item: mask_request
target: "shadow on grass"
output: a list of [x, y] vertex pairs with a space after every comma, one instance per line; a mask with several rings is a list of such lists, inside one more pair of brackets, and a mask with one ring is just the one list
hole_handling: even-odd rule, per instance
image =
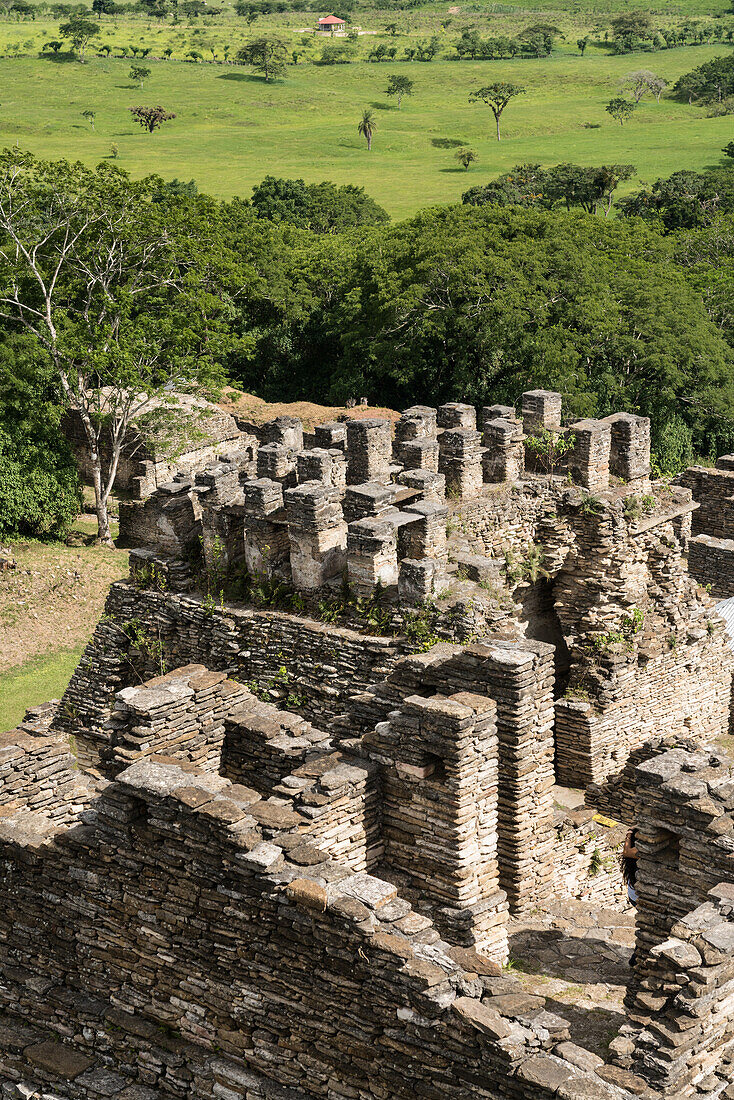
[[463, 175], [468, 175], [467, 170], [460, 166], [454, 167], [448, 167], [439, 169], [440, 172], [444, 174], [454, 174], [459, 173]]
[[370, 104], [371, 107], [378, 110], [388, 111], [397, 110], [396, 105], [392, 104], [382, 101], [372, 101]]
[[268, 85], [272, 86], [276, 85], [284, 82], [275, 80], [265, 81], [264, 77], [256, 74], [236, 73], [224, 73], [215, 78], [221, 80], [239, 82], [252, 82], [263, 85]]
[[75, 53], [63, 52], [55, 53], [51, 52], [47, 53], [41, 51], [38, 56], [40, 58], [56, 64], [60, 64], [78, 62]]
[[448, 138], [433, 138], [429, 140], [433, 147], [448, 149], [457, 148], [469, 145], [469, 142], [463, 140]]

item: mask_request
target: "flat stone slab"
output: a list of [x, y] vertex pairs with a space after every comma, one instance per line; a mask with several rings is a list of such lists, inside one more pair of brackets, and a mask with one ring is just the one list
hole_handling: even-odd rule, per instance
[[24, 1054], [30, 1063], [59, 1077], [71, 1081], [78, 1077], [94, 1065], [93, 1061], [70, 1046], [52, 1041], [46, 1041], [26, 1048]]
[[365, 873], [359, 873], [339, 884], [339, 890], [340, 894], [352, 897], [372, 909], [376, 909], [392, 900], [397, 894], [397, 889], [391, 884]]

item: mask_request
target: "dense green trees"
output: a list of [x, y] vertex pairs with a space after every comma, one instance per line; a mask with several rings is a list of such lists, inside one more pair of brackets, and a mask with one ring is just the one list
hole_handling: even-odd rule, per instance
[[734, 212], [734, 168], [727, 167], [704, 172], [680, 171], [665, 179], [659, 179], [651, 188], [643, 190], [621, 200], [618, 205], [621, 213], [626, 216], [639, 217], [658, 224], [668, 232], [680, 229], [690, 229], [710, 223], [717, 215]]
[[728, 56], [713, 59], [679, 78], [673, 87], [674, 94], [679, 98], [691, 102], [695, 100], [707, 103], [718, 102], [734, 94], [734, 56]]
[[268, 175], [253, 191], [251, 202], [258, 216], [276, 222], [284, 222], [320, 233], [329, 233], [360, 225], [376, 225], [388, 221], [387, 213], [361, 188], [351, 185], [337, 186], [327, 181], [317, 184], [305, 184], [303, 180], [278, 179]]
[[[153, 177], [134, 182], [109, 163], [93, 171], [68, 163], [46, 164], [13, 150], [0, 159], [0, 310], [5, 342], [0, 345], [0, 382], [16, 395], [0, 419], [0, 508], [38, 532], [60, 530], [75, 507], [76, 482], [55, 424], [64, 405], [79, 408], [87, 419], [89, 449], [99, 451], [102, 432], [120, 435], [129, 418], [169, 388], [216, 386], [225, 376], [264, 397], [341, 403], [357, 394], [393, 407], [458, 399], [476, 402], [516, 401], [524, 389], [541, 386], [561, 390], [569, 413], [584, 417], [626, 408], [652, 417], [655, 450], [667, 470], [690, 454], [732, 450], [734, 435], [734, 168], [708, 174], [720, 206], [674, 177], [624, 202], [624, 218], [603, 218], [590, 212], [608, 208], [616, 185], [632, 167], [520, 166], [493, 184], [467, 192], [465, 205], [428, 210], [397, 226], [360, 188], [265, 178], [249, 201], [219, 202], [178, 181], [171, 185]], [[114, 470], [100, 462], [97, 488], [101, 534]], [[36, 514], [23, 504], [31, 493], [40, 504]]]
[[527, 164], [518, 166], [488, 184], [474, 187], [463, 194], [464, 204], [480, 206], [486, 205], [507, 206], [513, 205], [536, 206], [549, 209], [562, 204], [568, 210], [577, 206], [591, 214], [601, 208], [605, 214], [609, 214], [615, 193], [620, 183], [636, 173], [633, 165], [604, 165], [597, 167], [586, 167], [570, 164], [562, 164], [546, 169], [537, 164]]

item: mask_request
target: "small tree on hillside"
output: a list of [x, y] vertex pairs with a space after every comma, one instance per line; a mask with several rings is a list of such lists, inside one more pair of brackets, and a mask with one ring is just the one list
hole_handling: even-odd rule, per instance
[[364, 110], [362, 118], [358, 124], [357, 129], [359, 135], [364, 137], [366, 141], [368, 151], [371, 151], [373, 135], [376, 125], [373, 112], [370, 110]]
[[62, 37], [70, 39], [80, 62], [83, 63], [85, 58], [85, 52], [91, 38], [100, 34], [100, 29], [97, 23], [83, 16], [74, 15], [67, 23], [60, 25], [59, 32]]
[[650, 71], [642, 69], [628, 73], [621, 82], [620, 91], [629, 91], [633, 98], [635, 103], [639, 103], [642, 97], [648, 92], [655, 95], [658, 100], [663, 89], [667, 86], [667, 82]]
[[262, 37], [252, 41], [237, 52], [237, 59], [242, 63], [251, 65], [255, 71], [261, 74], [267, 83], [281, 75], [286, 70], [287, 56], [286, 44], [279, 39]]
[[165, 110], [162, 106], [158, 105], [153, 107], [137, 106], [129, 108], [130, 112], [143, 129], [151, 133], [161, 126], [166, 121], [174, 119], [176, 115]]
[[623, 126], [625, 121], [629, 120], [633, 115], [637, 105], [634, 101], [630, 101], [623, 97], [614, 97], [607, 105], [605, 110]]
[[478, 159], [477, 154], [474, 150], [468, 149], [461, 149], [456, 152], [455, 157], [464, 168], [466, 170], [468, 170], [469, 166]]
[[525, 93], [526, 88], [509, 82], [500, 81], [473, 91], [469, 97], [469, 102], [482, 102], [490, 106], [495, 117], [497, 140], [501, 141], [500, 126], [500, 118], [504, 110], [510, 101], [517, 96]]
[[403, 96], [408, 96], [412, 95], [414, 87], [414, 82], [408, 77], [401, 75], [390, 75], [386, 92], [387, 96], [396, 96], [398, 109], [400, 109]]
[[85, 109], [81, 114], [86, 120], [90, 125], [93, 132], [95, 128], [95, 121], [96, 115], [95, 111], [90, 109]]
[[585, 37], [578, 39], [576, 44], [582, 57], [588, 44], [589, 38], [590, 37], [586, 36]]
[[58, 54], [61, 49], [63, 45], [63, 42], [59, 40], [50, 40], [43, 44], [42, 50], [50, 49], [54, 54]]
[[151, 74], [151, 70], [148, 67], [132, 65], [129, 74], [131, 79], [137, 83], [139, 87], [142, 87], [144, 82]]

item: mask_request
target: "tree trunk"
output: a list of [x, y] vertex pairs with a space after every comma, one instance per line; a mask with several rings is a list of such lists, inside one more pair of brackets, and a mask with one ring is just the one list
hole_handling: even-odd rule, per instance
[[90, 459], [92, 467], [93, 486], [95, 497], [95, 510], [98, 526], [98, 537], [103, 544], [111, 547], [114, 545], [111, 535], [107, 502], [109, 497], [103, 492], [102, 483], [101, 461], [97, 448], [90, 448]]
[[495, 113], [496, 122], [496, 126], [497, 140], [499, 141], [501, 140], [500, 129], [500, 113]]

